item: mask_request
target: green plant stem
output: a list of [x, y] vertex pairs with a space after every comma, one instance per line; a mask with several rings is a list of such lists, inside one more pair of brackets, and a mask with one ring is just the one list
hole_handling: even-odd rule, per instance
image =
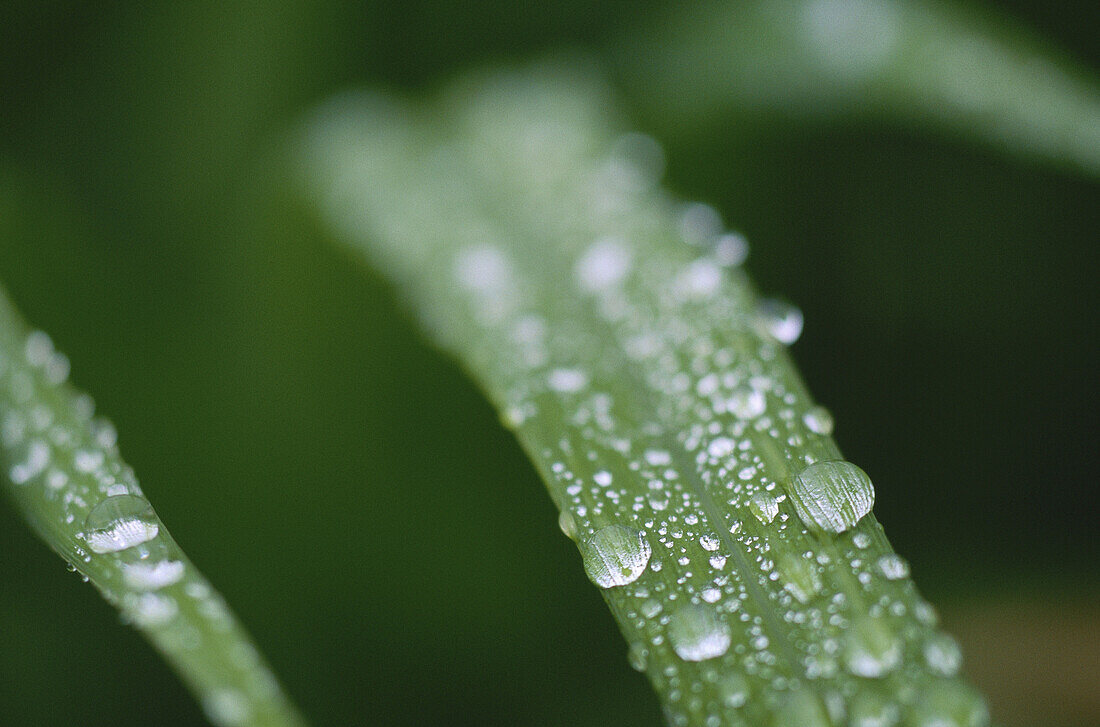
[[5, 488], [36, 533], [120, 611], [124, 620], [138, 628], [161, 653], [200, 700], [210, 721], [222, 726], [289, 727], [304, 725], [249, 637], [220, 596], [185, 555], [148, 504], [133, 472], [120, 458], [113, 425], [95, 416], [93, 400], [68, 385], [69, 363], [42, 331], [30, 331], [4, 291], [0, 288], [0, 458], [5, 468]]
[[309, 187], [325, 219], [344, 241], [393, 278], [435, 342], [454, 355], [486, 392], [539, 469], [561, 514], [561, 530], [577, 541], [586, 570], [601, 590], [629, 645], [630, 662], [653, 682], [671, 725], [709, 727], [725, 725], [893, 725], [978, 727], [989, 722], [985, 704], [960, 677], [955, 643], [935, 628], [935, 612], [919, 595], [869, 509], [870, 488], [840, 456], [827, 414], [811, 400], [781, 340], [792, 340], [793, 312], [760, 300], [738, 263], [740, 239], [713, 227], [713, 210], [678, 204], [656, 185], [654, 142], [635, 135], [619, 137], [620, 120], [606, 104], [608, 89], [582, 69], [548, 67], [459, 82], [436, 103], [417, 106], [371, 94], [336, 98], [312, 123], [301, 148]]
[[647, 22], [620, 38], [608, 54], [633, 103], [658, 127], [682, 134], [687, 129], [716, 124], [727, 130], [730, 120], [746, 114], [770, 114], [809, 120], [887, 120], [967, 136], [1021, 155], [1078, 169], [1090, 175], [1100, 174], [1100, 87], [1094, 75], [1060, 56], [1006, 19], [933, 0], [710, 0]]

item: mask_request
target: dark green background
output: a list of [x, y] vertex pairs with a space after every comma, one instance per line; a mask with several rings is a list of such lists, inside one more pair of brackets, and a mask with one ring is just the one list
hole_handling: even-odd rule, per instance
[[[516, 445], [453, 364], [425, 346], [381, 279], [342, 253], [301, 204], [280, 161], [287, 131], [310, 105], [349, 85], [372, 84], [420, 93], [473, 65], [521, 60], [561, 47], [597, 50], [667, 3], [335, 2], [42, 3], [18, 0], [0, 5], [0, 276], [31, 321], [48, 330], [73, 361], [74, 378], [118, 425], [123, 452], [177, 539], [234, 605], [305, 712], [319, 725], [657, 725], [658, 708], [642, 677], [625, 667], [625, 649], [597, 593], [584, 579], [574, 547], [557, 531], [552, 504]], [[715, 204], [753, 243], [749, 266], [763, 290], [783, 293], [804, 307], [808, 326], [794, 352], [816, 396], [835, 412], [841, 447], [877, 482], [877, 514], [926, 593], [962, 633], [970, 663], [1002, 694], [1038, 663], [1021, 635], [1056, 650], [1051, 620], [1096, 641], [1098, 576], [1095, 519], [1086, 504], [1096, 486], [1096, 243], [1100, 220], [1100, 185], [1063, 170], [1022, 162], [958, 142], [869, 125], [814, 126], [745, 115], [704, 134], [652, 127], [668, 145], [672, 188]], [[135, 725], [201, 724], [199, 710], [152, 650], [27, 530], [6, 500], [0, 502], [0, 725]], [[1017, 2], [1000, 4], [1094, 70], [1099, 64], [1094, 7]], [[1061, 706], [1060, 718], [1021, 709], [1008, 695], [993, 706], [1013, 725], [1094, 724], [1096, 701]], [[1017, 616], [998, 653], [966, 638], [992, 609]], [[1064, 665], [1087, 685], [1100, 678], [1095, 662]], [[625, 97], [628, 112], [646, 129], [647, 99]]]

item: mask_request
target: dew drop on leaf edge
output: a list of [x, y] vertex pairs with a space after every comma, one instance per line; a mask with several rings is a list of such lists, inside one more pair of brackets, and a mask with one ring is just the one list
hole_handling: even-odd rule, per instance
[[652, 553], [651, 546], [640, 531], [623, 525], [613, 524], [598, 530], [584, 545], [582, 552], [583, 562], [586, 573], [592, 582], [603, 588], [626, 585], [635, 581], [645, 571]]

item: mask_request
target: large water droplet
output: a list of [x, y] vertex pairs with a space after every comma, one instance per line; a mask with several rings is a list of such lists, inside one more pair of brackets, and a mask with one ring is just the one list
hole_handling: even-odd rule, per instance
[[142, 497], [128, 494], [108, 497], [93, 508], [86, 518], [84, 525], [84, 537], [91, 550], [101, 554], [121, 551], [148, 541], [156, 537], [159, 531], [158, 521], [150, 504]]
[[896, 668], [901, 663], [901, 647], [898, 640], [886, 624], [879, 619], [871, 617], [859, 617], [851, 625], [846, 634], [844, 657], [844, 665], [851, 674], [867, 678], [879, 678]]
[[777, 299], [766, 298], [759, 301], [756, 311], [757, 318], [761, 327], [772, 337], [781, 343], [788, 345], [792, 344], [800, 337], [804, 322], [803, 315], [799, 308], [788, 302]]
[[729, 628], [719, 617], [715, 609], [696, 604], [687, 604], [671, 614], [668, 626], [668, 638], [677, 655], [685, 661], [697, 662], [721, 656], [728, 650], [731, 640]]
[[589, 578], [597, 585], [604, 588], [626, 585], [633, 582], [644, 572], [651, 555], [651, 547], [643, 534], [637, 530], [621, 525], [615, 524], [600, 529], [588, 540], [583, 549], [583, 561], [585, 570]]
[[801, 520], [810, 528], [839, 533], [851, 528], [871, 510], [874, 502], [874, 490], [870, 479], [860, 468], [850, 462], [836, 460], [818, 462], [809, 466], [791, 480], [790, 494], [792, 503]]

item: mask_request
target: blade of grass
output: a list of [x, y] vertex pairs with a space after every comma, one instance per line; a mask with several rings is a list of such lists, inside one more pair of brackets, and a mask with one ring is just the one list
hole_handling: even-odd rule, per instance
[[454, 355], [490, 397], [539, 470], [560, 511], [560, 528], [578, 543], [586, 573], [601, 591], [629, 645], [629, 662], [647, 675], [662, 701], [670, 724], [679, 726], [766, 725], [813, 727], [844, 724], [979, 727], [989, 722], [985, 703], [959, 676], [957, 645], [937, 628], [934, 610], [922, 599], [870, 510], [874, 490], [861, 470], [843, 460], [831, 436], [832, 418], [809, 396], [785, 348], [802, 328], [798, 311], [758, 297], [738, 263], [744, 255], [744, 240], [721, 230], [714, 211], [700, 205], [680, 206], [656, 185], [660, 150], [650, 138], [613, 133], [621, 123], [605, 102], [609, 91], [585, 72], [555, 68], [461, 81], [435, 103], [416, 106], [370, 94], [336, 99], [311, 124], [301, 152], [309, 187], [325, 219], [346, 243], [393, 278], [435, 342]]
[[1058, 55], [1008, 20], [947, 3], [924, 0], [719, 0], [681, 8], [622, 37], [609, 53], [633, 103], [662, 127], [680, 133], [686, 128], [726, 123], [739, 114], [767, 112], [809, 119], [884, 119], [969, 137], [1027, 156], [1077, 168], [1091, 175], [1100, 174], [1100, 89], [1094, 75]]
[[289, 727], [304, 725], [251, 640], [222, 599], [182, 551], [144, 497], [134, 473], [120, 458], [115, 429], [107, 420], [94, 416], [93, 399], [68, 385], [69, 364], [44, 332], [29, 330], [4, 290], [0, 287], [0, 460], [4, 465], [5, 488], [37, 534], [119, 610], [124, 620], [138, 628], [167, 660], [201, 702], [210, 721], [222, 726]]

